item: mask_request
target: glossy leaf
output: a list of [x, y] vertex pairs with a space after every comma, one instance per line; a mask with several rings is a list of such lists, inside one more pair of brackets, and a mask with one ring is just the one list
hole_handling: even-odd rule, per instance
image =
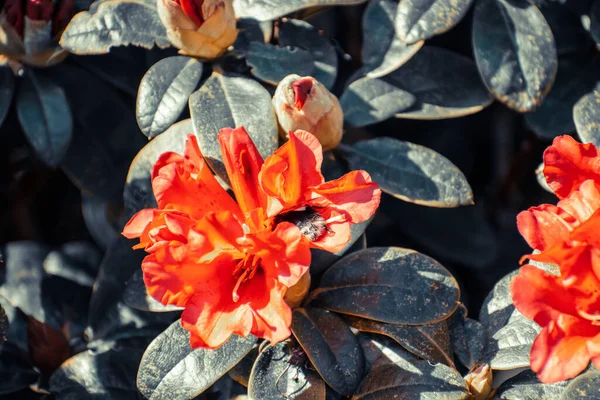
[[488, 339], [484, 353], [484, 360], [492, 369], [503, 370], [508, 370], [517, 368], [528, 367], [530, 363], [529, 353], [532, 345], [535, 339], [538, 335], [541, 329], [536, 323], [526, 318], [521, 314], [515, 310], [505, 325], [492, 335]]
[[264, 21], [260, 22], [253, 18], [241, 18], [237, 20], [238, 35], [234, 44], [233, 45], [235, 51], [245, 54], [248, 50], [250, 43], [257, 41], [257, 42], [266, 43], [271, 41], [273, 29], [273, 25], [272, 21]]
[[137, 368], [142, 355], [142, 349], [122, 347], [118, 350], [111, 350], [97, 354], [89, 350], [78, 354], [66, 361], [50, 378], [50, 390], [55, 395], [57, 400], [72, 400], [88, 398], [125, 400], [126, 399], [135, 399], [138, 395], [135, 383]]
[[340, 104], [342, 107], [345, 121], [352, 126], [358, 127], [373, 124], [377, 122], [383, 121], [412, 106], [416, 100], [412, 94], [380, 79], [371, 78], [365, 77], [352, 82], [345, 90], [340, 99]]
[[141, 149], [131, 163], [127, 177], [124, 192], [124, 199], [126, 215], [129, 219], [138, 211], [144, 208], [150, 208], [157, 207], [156, 201], [152, 190], [151, 177], [152, 168], [162, 153], [171, 151], [179, 154], [183, 154], [186, 139], [188, 135], [193, 133], [192, 119], [186, 119], [175, 124], [162, 134], [152, 140]]
[[443, 320], [453, 313], [458, 304], [459, 294], [458, 284], [449, 272], [441, 265], [431, 258], [411, 250], [394, 247], [377, 247], [359, 251], [349, 255], [337, 262], [324, 273], [317, 290], [313, 291], [310, 298], [328, 309], [342, 313], [388, 323], [417, 325], [435, 323]]
[[228, 376], [234, 381], [238, 383], [247, 388], [248, 389], [251, 372], [255, 362], [259, 354], [258, 347], [256, 347], [251, 351], [239, 362], [231, 369], [228, 372]]
[[351, 225], [351, 239], [342, 250], [336, 253], [332, 253], [318, 249], [311, 249], [311, 259], [310, 272], [313, 277], [321, 274], [328, 268], [343, 257], [347, 253], [349, 254], [355, 251], [361, 250], [366, 248], [366, 237], [364, 233], [372, 219], [361, 223]]
[[225, 182], [229, 183], [222, 160], [217, 135], [221, 128], [233, 128], [243, 126], [248, 132], [264, 159], [278, 148], [278, 125], [271, 102], [271, 96], [267, 90], [254, 80], [240, 76], [214, 73], [200, 89], [190, 96], [189, 105], [194, 128], [203, 155], [212, 168]]
[[0, 303], [0, 350], [1, 350], [4, 343], [7, 339], [8, 338], [9, 326], [9, 321], [6, 313], [4, 309]]
[[284, 78], [291, 74], [296, 74], [302, 76], [311, 76], [315, 68], [314, 62], [311, 54], [307, 51], [297, 47], [282, 47], [256, 42], [252, 42], [247, 53], [247, 63], [252, 67], [251, 71], [254, 76], [265, 82], [276, 85]]
[[590, 142], [597, 146], [600, 146], [600, 91], [595, 90], [578, 100], [573, 109], [573, 117], [579, 137], [584, 144]]
[[72, 242], [64, 245], [61, 249], [52, 251], [47, 255], [43, 263], [44, 271], [49, 274], [62, 277], [83, 286], [92, 287], [102, 255], [96, 247], [89, 243], [85, 242]]
[[326, 383], [337, 392], [343, 395], [351, 395], [359, 385], [364, 367], [364, 357], [358, 340], [343, 320], [338, 316], [328, 311], [317, 308], [295, 308], [293, 312], [293, 316], [291, 328], [294, 335], [313, 365]]
[[364, 12], [362, 21], [363, 35], [362, 60], [361, 72], [370, 78], [376, 78], [384, 76], [397, 69], [412, 57], [423, 45], [425, 41], [418, 41], [412, 44], [408, 44], [401, 40], [396, 31], [395, 24], [396, 13], [398, 9], [398, 3], [393, 0], [375, 0], [370, 2]]
[[396, 19], [396, 27], [399, 37], [407, 43], [414, 43], [420, 40], [427, 39], [445, 32], [457, 25], [465, 15], [469, 9], [473, 0], [461, 0], [457, 1], [449, 0], [404, 0], [399, 3]]
[[545, 1], [538, 6], [545, 19], [548, 23], [553, 33], [558, 57], [580, 53], [584, 53], [588, 52], [594, 48], [595, 44], [585, 28], [579, 13], [569, 7], [565, 7], [558, 1], [553, 2], [549, 1]]
[[486, 329], [489, 337], [491, 337], [499, 331], [508, 321], [515, 310], [510, 291], [510, 285], [512, 280], [518, 273], [518, 271], [513, 271], [498, 281], [490, 293], [486, 296], [480, 309], [479, 320]]
[[360, 332], [358, 338], [362, 348], [365, 360], [365, 369], [366, 373], [383, 365], [404, 365], [412, 363], [418, 360], [416, 356], [405, 349], [395, 341], [385, 336], [370, 333]]
[[280, 342], [274, 346], [269, 345], [261, 351], [252, 369], [249, 382], [248, 391], [249, 397], [255, 400], [268, 400], [282, 398], [294, 400], [324, 399], [326, 395], [326, 384], [316, 372], [305, 367], [306, 357], [300, 348], [292, 349], [290, 344], [286, 342]]
[[524, 0], [481, 0], [476, 3], [473, 25], [473, 45], [476, 63], [483, 80], [490, 91], [497, 99], [512, 109], [521, 112], [531, 111], [540, 106], [545, 95], [551, 86], [557, 71], [557, 53], [551, 28], [538, 8]]
[[8, 114], [8, 112], [11, 106], [15, 89], [15, 79], [14, 75], [12, 71], [8, 66], [0, 67], [0, 125], [1, 127]]
[[161, 312], [167, 312], [181, 310], [181, 307], [170, 305], [165, 306], [150, 296], [147, 292], [143, 279], [143, 274], [140, 268], [133, 273], [133, 275], [126, 281], [123, 297], [124, 302], [129, 306], [142, 311]]
[[560, 60], [556, 79], [543, 103], [536, 111], [525, 116], [526, 121], [539, 138], [550, 139], [562, 134], [575, 132], [575, 124], [573, 118], [573, 107], [581, 97], [593, 91], [594, 87], [600, 80], [600, 59], [588, 60], [581, 57], [572, 57]]
[[36, 71], [29, 69], [20, 85], [17, 97], [17, 116], [27, 139], [35, 151], [38, 158], [48, 165], [54, 167], [62, 160], [72, 139], [73, 129], [73, 124], [71, 112], [68, 101], [62, 88], [45, 76], [40, 74]]
[[115, 239], [119, 236], [119, 223], [115, 210], [115, 206], [103, 199], [93, 195], [88, 195], [82, 194], [82, 215], [87, 229], [94, 241], [101, 249], [106, 250]]
[[462, 172], [446, 158], [432, 150], [422, 146], [386, 137], [382, 137], [374, 139], [358, 142], [351, 146], [344, 145], [340, 146], [351, 169], [363, 169], [369, 172], [374, 181], [378, 183], [383, 191], [404, 201], [432, 207], [456, 207], [473, 203], [473, 194], [468, 182]]
[[457, 310], [447, 321], [450, 332], [450, 336], [451, 346], [460, 363], [470, 370], [479, 363], [483, 356], [484, 347], [487, 339], [485, 329], [481, 323], [477, 321], [467, 317], [467, 308], [462, 304]]
[[321, 33], [313, 26], [305, 21], [293, 19], [289, 19], [280, 25], [279, 30], [279, 43], [283, 46], [294, 46], [307, 51], [311, 56], [314, 64], [314, 68], [311, 75], [329, 89], [333, 87], [337, 75], [338, 61], [336, 49], [329, 38]]
[[136, 115], [138, 124], [143, 133], [150, 139], [162, 133], [174, 123], [187, 105], [189, 96], [196, 88], [202, 74], [202, 63], [193, 58], [182, 56], [176, 56], [163, 59], [151, 67], [143, 77], [139, 87], [136, 105]]
[[[539, 381], [534, 373], [530, 370], [526, 370], [503, 383], [498, 389], [493, 399], [498, 400], [511, 400], [534, 399], [559, 399], [562, 393], [565, 392], [566, 382], [561, 382], [553, 384], [544, 384]], [[575, 397], [578, 399], [584, 399], [580, 397]]]
[[112, 47], [133, 45], [151, 49], [156, 45], [162, 49], [171, 45], [167, 38], [165, 29], [158, 16], [155, 2], [148, 0], [97, 0], [88, 11], [83, 11], [75, 15], [61, 36], [60, 45], [71, 53], [80, 54], [107, 54]]
[[448, 325], [445, 320], [435, 324], [425, 325], [412, 325], [388, 324], [366, 319], [353, 317], [349, 317], [348, 320], [351, 326], [363, 332], [376, 333], [390, 337], [411, 353], [419, 357], [432, 363], [441, 363], [453, 367], [452, 354]]
[[366, 2], [368, 0], [234, 0], [234, 7], [235, 13], [238, 18], [242, 17], [254, 18], [260, 21], [264, 21], [273, 20], [296, 11], [311, 7], [345, 5], [354, 5]]
[[[582, 374], [570, 381], [562, 393], [560, 400], [592, 400], [597, 399], [600, 393], [600, 372], [597, 370], [590, 370]], [[559, 386], [564, 387], [564, 383], [560, 383], [555, 385], [546, 385], [549, 386]], [[556, 393], [558, 393], [557, 389]]]
[[410, 364], [405, 364], [401, 367], [394, 365], [385, 365], [372, 370], [364, 379], [352, 400], [382, 400], [394, 398], [399, 399], [417, 399], [434, 398], [438, 400], [466, 400], [470, 398], [465, 382], [457, 371], [442, 364], [433, 365], [426, 361], [417, 361]]
[[440, 119], [460, 117], [478, 112], [489, 105], [493, 100], [478, 76], [476, 67], [472, 60], [456, 53], [448, 50], [431, 46], [425, 46], [401, 67], [382, 78], [386, 82], [415, 96], [416, 102], [412, 107], [397, 114], [397, 117], [412, 119]]
[[[120, 91], [108, 85], [94, 74], [74, 65], [63, 64], [58, 68], [51, 69], [51, 77], [63, 88], [69, 99], [73, 113], [74, 123], [73, 139], [61, 165], [69, 177], [81, 190], [120, 205], [123, 200], [123, 187], [128, 168], [134, 156], [148, 140], [140, 133], [136, 122], [133, 101], [126, 101]], [[86, 82], [86, 91], [81, 91], [81, 82]]]
[[216, 350], [192, 349], [189, 344], [189, 332], [182, 328], [179, 319], [157, 337], [147, 348], [141, 360], [137, 377], [137, 386], [140, 392], [150, 400], [167, 398], [192, 399], [200, 394], [214, 383], [245, 356], [254, 346], [257, 339], [251, 335], [245, 338], [234, 335], [222, 346]]

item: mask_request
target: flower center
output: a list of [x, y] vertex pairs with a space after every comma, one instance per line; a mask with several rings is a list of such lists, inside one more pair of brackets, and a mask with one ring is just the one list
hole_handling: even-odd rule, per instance
[[302, 209], [290, 211], [277, 216], [275, 219], [276, 224], [283, 221], [289, 222], [297, 226], [302, 234], [312, 242], [320, 239], [326, 234], [331, 232], [327, 225], [328, 222], [335, 222], [330, 220], [325, 220], [321, 214], [316, 211], [313, 207], [307, 206]]
[[259, 262], [260, 258], [253, 254], [252, 255], [248, 255], [239, 261], [234, 270], [233, 273], [234, 278], [237, 279], [236, 284], [233, 289], [232, 296], [233, 301], [237, 303], [241, 297], [238, 292], [242, 283], [253, 278], [258, 270], [260, 266]]

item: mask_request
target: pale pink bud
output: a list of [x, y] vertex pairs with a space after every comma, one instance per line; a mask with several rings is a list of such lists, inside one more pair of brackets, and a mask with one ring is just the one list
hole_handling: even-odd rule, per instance
[[340, 143], [343, 133], [343, 113], [338, 99], [313, 77], [301, 77], [297, 75], [289, 75], [279, 83], [272, 101], [283, 134], [286, 138], [289, 131], [304, 130], [310, 132], [316, 136], [325, 150], [333, 149]]
[[179, 53], [206, 59], [213, 59], [222, 54], [229, 46], [233, 44], [237, 36], [236, 21], [232, 3], [232, 0], [157, 0], [158, 14], [167, 31], [167, 35], [172, 44], [180, 49]]

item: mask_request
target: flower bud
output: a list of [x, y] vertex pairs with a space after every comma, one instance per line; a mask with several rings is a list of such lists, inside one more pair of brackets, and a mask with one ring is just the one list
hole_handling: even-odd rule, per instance
[[299, 307], [308, 293], [310, 288], [311, 280], [310, 272], [306, 271], [301, 277], [297, 283], [291, 287], [287, 289], [284, 297], [284, 301], [292, 308]]
[[338, 99], [313, 77], [303, 77], [293, 74], [283, 79], [279, 84], [273, 98], [273, 104], [282, 132], [286, 139], [289, 131], [304, 130], [310, 132], [318, 138], [324, 150], [335, 148], [340, 142], [343, 134], [343, 113]]
[[62, 61], [68, 53], [58, 45], [58, 39], [74, 13], [74, 0], [28, 0], [24, 1], [18, 0], [6, 0], [0, 14], [0, 53], [7, 58], [9, 64], [17, 69], [21, 63], [39, 67], [50, 66]]
[[229, 46], [233, 44], [237, 36], [236, 21], [232, 3], [232, 0], [157, 0], [158, 14], [167, 31], [167, 35], [172, 44], [179, 49], [181, 54], [207, 59], [215, 58], [222, 54]]
[[488, 364], [482, 364], [473, 369], [465, 378], [465, 382], [467, 383], [469, 390], [474, 399], [475, 400], [485, 400], [489, 398], [493, 390], [491, 385], [493, 380], [492, 371]]

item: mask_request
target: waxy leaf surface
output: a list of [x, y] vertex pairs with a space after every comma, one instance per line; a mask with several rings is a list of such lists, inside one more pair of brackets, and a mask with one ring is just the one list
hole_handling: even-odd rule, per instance
[[202, 74], [202, 63], [193, 58], [182, 56], [176, 56], [163, 59], [151, 67], [143, 77], [139, 87], [136, 106], [136, 115], [138, 124], [143, 133], [150, 139], [162, 133], [174, 123], [187, 105], [189, 96], [196, 88]]
[[158, 15], [155, 2], [150, 0], [97, 0], [88, 11], [83, 11], [75, 15], [61, 36], [60, 45], [71, 53], [80, 54], [106, 54], [113, 46], [125, 46], [132, 45], [151, 49], [156, 45], [162, 49], [171, 45], [167, 38], [165, 29]]
[[[568, 384], [562, 393], [560, 400], [592, 400], [597, 399], [600, 393], [600, 372], [594, 369], [582, 374], [568, 382]], [[564, 383], [560, 383], [559, 386], [564, 387]], [[556, 385], [547, 385], [551, 387]]]
[[352, 332], [344, 320], [335, 314], [319, 308], [297, 308], [293, 310], [292, 331], [308, 357], [325, 382], [337, 392], [343, 395], [352, 395], [359, 384], [364, 368], [364, 358], [361, 347], [356, 336]]
[[550, 27], [539, 9], [525, 0], [479, 0], [475, 7], [473, 26], [473, 45], [475, 58], [480, 74], [491, 93], [500, 101], [512, 109], [521, 112], [531, 111], [540, 106], [545, 95], [552, 85], [557, 69], [557, 55], [553, 35]]
[[313, 7], [355, 5], [366, 2], [368, 0], [233, 0], [235, 13], [238, 18], [243, 17], [254, 18], [260, 21], [264, 21], [273, 20], [296, 11]]
[[378, 183], [383, 191], [404, 201], [432, 207], [450, 208], [473, 203], [473, 194], [464, 174], [446, 158], [434, 151], [425, 147], [411, 143], [385, 137], [357, 142], [351, 146], [344, 145], [340, 146], [351, 169], [363, 169], [370, 173], [373, 180]]
[[575, 105], [573, 109], [573, 117], [579, 137], [584, 144], [590, 142], [597, 146], [600, 146], [600, 91], [595, 90], [590, 93], [582, 97]]
[[209, 387], [242, 359], [253, 348], [258, 339], [251, 335], [245, 338], [234, 335], [223, 345], [216, 350], [192, 349], [189, 344], [189, 332], [183, 328], [179, 319], [157, 337], [147, 348], [141, 360], [137, 377], [137, 386], [140, 392], [150, 400], [169, 398], [186, 399], [193, 399]]
[[[561, 395], [565, 390], [567, 382], [561, 382], [553, 384], [544, 384], [538, 380], [536, 374], [530, 370], [526, 370], [513, 377], [502, 384], [498, 389], [493, 399], [498, 400], [546, 399], [561, 399]], [[585, 399], [580, 397], [575, 397], [578, 399]]]
[[318, 289], [312, 292], [311, 299], [328, 309], [342, 313], [388, 323], [416, 325], [435, 323], [445, 319], [452, 314], [458, 305], [459, 293], [458, 284], [449, 272], [441, 265], [431, 258], [411, 250], [395, 247], [376, 247], [359, 251], [349, 255], [337, 262], [323, 274]]
[[293, 47], [289, 46], [283, 47], [257, 42], [252, 42], [247, 53], [247, 62], [252, 68], [251, 72], [254, 76], [263, 81], [276, 86], [282, 79], [291, 74], [296, 74], [302, 76], [311, 76], [315, 68], [313, 58], [309, 52], [298, 47]]
[[450, 331], [450, 338], [451, 346], [460, 363], [470, 370], [482, 359], [487, 337], [485, 329], [481, 323], [475, 320], [466, 317], [467, 311], [465, 306], [461, 305], [457, 310], [447, 321], [448, 327]]

